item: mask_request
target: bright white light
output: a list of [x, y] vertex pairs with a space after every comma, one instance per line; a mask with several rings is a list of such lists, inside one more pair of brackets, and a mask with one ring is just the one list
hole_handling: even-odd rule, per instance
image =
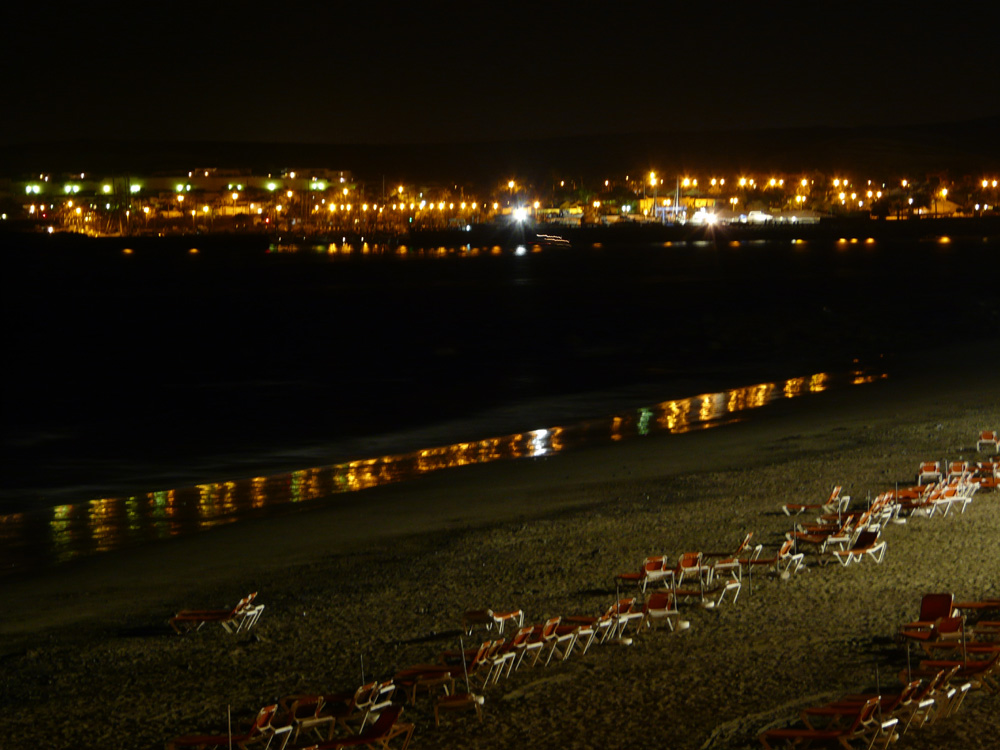
[[525, 221], [527, 217], [527, 211], [524, 207], [520, 207], [515, 209], [513, 213], [513, 217], [516, 221], [521, 222]]
[[519, 245], [515, 250], [515, 255], [519, 256], [523, 256], [527, 254], [527, 248], [523, 245]]

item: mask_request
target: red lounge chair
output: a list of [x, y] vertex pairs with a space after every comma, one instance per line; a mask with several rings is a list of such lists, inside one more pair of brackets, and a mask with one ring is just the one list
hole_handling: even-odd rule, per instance
[[168, 621], [172, 628], [180, 634], [196, 631], [209, 622], [218, 622], [228, 633], [234, 633], [252, 628], [264, 609], [264, 605], [252, 605], [257, 594], [254, 592], [239, 601], [232, 610], [184, 610], [177, 613]]
[[650, 628], [654, 628], [657, 622], [666, 622], [671, 631], [687, 629], [691, 622], [680, 619], [680, 614], [676, 607], [672, 591], [655, 591], [647, 600], [643, 606], [643, 622]]
[[434, 710], [435, 726], [440, 726], [440, 716], [442, 710], [454, 711], [459, 710], [475, 710], [479, 721], [482, 722], [482, 704], [484, 700], [483, 696], [470, 693], [461, 693], [457, 694], [440, 696], [436, 701]]
[[175, 738], [166, 744], [166, 750], [207, 750], [211, 748], [224, 748], [235, 747], [244, 750], [248, 747], [266, 739], [268, 746], [275, 736], [283, 735], [283, 742], [279, 745], [282, 750], [287, 743], [293, 729], [292, 725], [276, 728], [272, 725], [279, 707], [275, 704], [261, 708], [249, 729], [245, 733], [230, 735], [192, 735]]
[[854, 562], [859, 563], [866, 555], [870, 557], [877, 563], [881, 563], [884, 557], [887, 542], [879, 540], [878, 532], [870, 531], [865, 531], [858, 535], [855, 541], [848, 549], [834, 551], [835, 558], [845, 567]]
[[646, 558], [638, 571], [618, 574], [615, 579], [624, 583], [636, 583], [644, 594], [649, 584], [664, 581], [671, 575], [672, 571], [666, 556], [660, 555]]
[[488, 631], [495, 627], [500, 635], [506, 623], [515, 623], [519, 627], [523, 626], [524, 612], [520, 609], [502, 612], [498, 612], [492, 609], [476, 610], [464, 612], [462, 624], [467, 634], [471, 635], [475, 626], [484, 626]]
[[806, 510], [818, 509], [825, 513], [836, 512], [838, 509], [842, 511], [846, 509], [850, 501], [850, 496], [841, 496], [842, 486], [835, 486], [827, 500], [821, 503], [805, 504], [786, 504], [782, 506], [783, 512], [789, 516], [799, 514]]
[[323, 740], [325, 736], [320, 732], [319, 727], [329, 724], [326, 738], [332, 737], [335, 724], [335, 716], [324, 711], [325, 700], [322, 695], [295, 695], [287, 696], [278, 702], [282, 710], [282, 714], [275, 724], [279, 726], [291, 726], [291, 741], [295, 744], [303, 730], [312, 730], [316, 732], [318, 739]]
[[895, 728], [899, 720], [895, 718], [884, 721], [878, 720], [879, 698], [874, 697], [857, 706], [852, 706], [830, 714], [830, 726], [820, 729], [813, 728], [807, 724], [806, 728], [773, 729], [760, 733], [759, 740], [765, 749], [772, 749], [771, 741], [789, 745], [806, 745], [814, 742], [828, 744], [838, 743], [847, 750], [851, 750], [853, 741], [864, 741], [870, 749], [878, 742], [884, 749], [897, 735]]
[[984, 446], [991, 445], [1000, 453], [1000, 434], [994, 430], [983, 430], [980, 434], [977, 444], [977, 452], [981, 451]]
[[989, 692], [996, 694], [1000, 692], [1000, 650], [990, 652], [990, 658], [982, 659], [940, 660], [921, 660], [919, 672], [913, 673], [920, 676], [933, 671], [958, 667], [955, 676], [958, 680], [969, 680], [973, 689], [985, 688]]
[[330, 717], [333, 721], [328, 738], [332, 738], [335, 726], [339, 726], [342, 730], [355, 735], [368, 720], [369, 709], [374, 705], [377, 700], [382, 683], [376, 682], [370, 682], [360, 686], [352, 692], [336, 694], [330, 694], [322, 696], [324, 701], [321, 712], [322, 716]]
[[943, 479], [941, 467], [941, 462], [937, 461], [931, 462], [922, 462], [918, 472], [918, 485], [924, 484], [924, 480], [939, 482]]
[[348, 747], [361, 747], [390, 749], [389, 742], [400, 736], [404, 738], [398, 750], [404, 750], [408, 747], [415, 728], [412, 723], [400, 721], [400, 717], [403, 710], [402, 706], [394, 705], [382, 711], [375, 722], [366, 730], [355, 736], [335, 739], [314, 745], [303, 750], [337, 750]]
[[872, 698], [877, 698], [879, 702], [879, 707], [882, 717], [895, 718], [899, 720], [899, 731], [900, 735], [905, 733], [915, 718], [935, 704], [933, 698], [926, 695], [927, 687], [922, 687], [922, 681], [918, 679], [908, 683], [899, 694], [891, 695], [865, 694], [847, 694], [831, 705], [840, 706], [858, 706]]
[[765, 558], [760, 556], [761, 544], [756, 548], [754, 554], [749, 558], [740, 559], [741, 565], [751, 569], [760, 566], [779, 575], [789, 574], [798, 571], [804, 559], [804, 553], [792, 553], [794, 542], [790, 540], [786, 540], [774, 556]]
[[922, 596], [918, 620], [900, 626], [899, 634], [901, 638], [921, 641], [932, 639], [934, 627], [941, 619], [951, 617], [955, 614], [953, 595], [949, 593], [935, 593]]

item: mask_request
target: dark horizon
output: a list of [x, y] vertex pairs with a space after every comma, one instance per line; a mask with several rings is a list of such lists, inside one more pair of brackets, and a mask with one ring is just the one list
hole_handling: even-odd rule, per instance
[[557, 175], [584, 180], [636, 174], [651, 167], [666, 171], [714, 170], [719, 171], [863, 171], [868, 174], [946, 172], [956, 176], [1000, 168], [1000, 116], [901, 126], [763, 128], [754, 130], [653, 131], [426, 144], [351, 144], [268, 142], [159, 141], [151, 138], [113, 139], [76, 138], [0, 147], [0, 174], [9, 177], [35, 172], [69, 173], [74, 171], [137, 172], [163, 172], [203, 167], [240, 168], [269, 172], [289, 168], [344, 168], [362, 179], [396, 179], [474, 182], [516, 174], [541, 179]]

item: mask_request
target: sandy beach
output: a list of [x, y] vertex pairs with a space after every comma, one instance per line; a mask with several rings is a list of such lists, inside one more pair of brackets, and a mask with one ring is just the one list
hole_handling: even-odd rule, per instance
[[[952, 352], [916, 358], [884, 382], [771, 406], [742, 424], [681, 435], [660, 435], [550, 457], [449, 470], [408, 483], [333, 498], [327, 507], [244, 523], [138, 549], [99, 556], [0, 583], [2, 747], [157, 748], [180, 734], [225, 731], [228, 706], [239, 720], [290, 693], [349, 691], [365, 677], [384, 677], [458, 647], [462, 612], [471, 608], [522, 608], [533, 624], [555, 615], [599, 614], [616, 598], [615, 574], [637, 568], [646, 555], [733, 549], [748, 531], [772, 553], [792, 523], [779, 509], [784, 502], [816, 502], [839, 483], [859, 504], [896, 484], [913, 484], [920, 460], [976, 460], [975, 438], [983, 428], [1000, 428], [996, 340]], [[676, 633], [661, 629], [639, 633], [630, 646], [600, 644], [562, 663], [521, 669], [486, 690], [482, 724], [470, 712], [448, 716], [437, 729], [426, 696], [403, 713], [416, 724], [413, 748], [731, 748], [756, 747], [759, 730], [792, 722], [802, 707], [863, 690], [897, 691], [907, 652], [893, 637], [899, 624], [915, 618], [923, 593], [949, 590], [959, 599], [1000, 598], [1000, 492], [980, 491], [964, 513], [910, 520], [884, 529], [887, 551], [883, 564], [809, 566], [788, 580], [756, 578], [735, 604], [708, 611], [691, 604], [681, 607], [691, 629]], [[956, 716], [902, 738], [899, 748], [994, 748], [1000, 729], [1000, 696], [973, 693]], [[250, 635], [229, 636], [217, 625], [182, 638], [166, 622], [177, 609], [222, 607], [255, 590], [266, 611]]]

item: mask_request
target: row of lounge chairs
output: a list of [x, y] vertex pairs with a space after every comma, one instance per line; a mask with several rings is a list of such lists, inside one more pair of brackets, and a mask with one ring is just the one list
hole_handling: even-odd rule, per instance
[[[844, 748], [886, 748], [910, 729], [926, 726], [953, 715], [960, 707], [969, 691], [981, 689], [995, 694], [1000, 692], [997, 676], [1000, 669], [1000, 641], [978, 641], [984, 647], [970, 659], [969, 644], [965, 644], [961, 659], [929, 659], [921, 661], [916, 669], [908, 667], [898, 674], [903, 688], [898, 692], [889, 694], [877, 693], [848, 694], [833, 702], [802, 710], [799, 715], [800, 726], [767, 729], [757, 736], [764, 748], [786, 747], [805, 748], [815, 745], [839, 745]], [[1000, 600], [955, 603], [951, 594], [930, 594], [923, 597], [918, 620], [900, 626], [899, 637], [905, 641], [916, 640], [926, 647], [938, 642], [950, 649], [958, 648], [960, 642], [949, 625], [955, 618], [964, 623], [965, 617], [958, 614], [963, 609], [971, 611], [1000, 610]], [[986, 632], [1000, 633], [1000, 629], [986, 628]]]
[[[401, 719], [403, 706], [392, 701], [396, 687], [391, 680], [384, 682], [369, 682], [348, 693], [329, 695], [299, 695], [287, 696], [277, 703], [262, 707], [247, 730], [210, 735], [189, 735], [176, 738], [166, 744], [167, 750], [209, 750], [213, 748], [244, 748], [262, 746], [267, 750], [273, 744], [277, 750], [284, 750], [290, 742], [304, 750], [336, 750], [349, 747], [390, 748], [389, 743], [400, 737], [399, 750], [406, 750], [414, 731], [414, 725]], [[302, 745], [303, 732], [310, 737], [311, 744]]]
[[803, 550], [814, 555], [817, 563], [836, 561], [846, 566], [868, 558], [879, 564], [885, 556], [886, 542], [881, 539], [881, 532], [888, 523], [905, 523], [908, 518], [919, 515], [930, 517], [948, 515], [955, 507], [963, 514], [980, 488], [994, 488], [1000, 480], [1000, 459], [971, 464], [965, 461], [945, 462], [923, 462], [917, 472], [917, 484], [882, 492], [863, 508], [850, 508], [850, 496], [842, 495], [842, 486], [835, 486], [827, 500], [816, 503], [784, 504], [781, 509], [786, 515], [797, 516], [808, 510], [818, 510], [821, 514], [811, 523], [797, 523], [793, 531], [786, 533], [786, 540], [793, 542], [795, 551]]
[[[402, 719], [403, 703], [416, 704], [421, 691], [435, 695], [435, 724], [444, 709], [474, 709], [481, 720], [483, 699], [475, 690], [485, 690], [524, 665], [548, 664], [586, 653], [596, 643], [629, 643], [634, 636], [665, 623], [671, 631], [687, 629], [691, 622], [682, 619], [679, 605], [694, 602], [707, 609], [738, 600], [745, 574], [752, 580], [755, 571], [784, 578], [805, 567], [799, 544], [846, 566], [868, 557], [881, 563], [886, 543], [878, 537], [885, 524], [918, 513], [947, 515], [952, 506], [964, 509], [979, 486], [995, 486], [1000, 462], [987, 460], [973, 467], [950, 465], [929, 485], [931, 466], [921, 466], [917, 486], [885, 492], [863, 509], [850, 510], [850, 499], [836, 486], [824, 502], [782, 505], [788, 516], [819, 510], [815, 524], [798, 524], [773, 554], [764, 555], [761, 543], [751, 548], [751, 531], [732, 552], [684, 552], [672, 563], [666, 555], [648, 556], [636, 570], [615, 575], [616, 585], [637, 586], [636, 596], [618, 596], [602, 614], [552, 617], [539, 624], [524, 626], [524, 611], [471, 610], [463, 614], [462, 629], [470, 635], [480, 627], [493, 636], [473, 648], [441, 652], [436, 663], [417, 664], [397, 671], [389, 680], [368, 682], [347, 693], [328, 695], [292, 695], [261, 709], [248, 729], [235, 733], [178, 737], [167, 744], [168, 750], [220, 747], [272, 746], [284, 750], [289, 743], [301, 748], [305, 736], [311, 750], [362, 746], [387, 749], [398, 737], [401, 750], [409, 745], [415, 725]], [[803, 728], [767, 731], [759, 737], [766, 748], [776, 741], [792, 746], [834, 742], [851, 749], [857, 740], [884, 747], [913, 724], [921, 725], [951, 713], [973, 685], [997, 692], [997, 645], [989, 639], [1000, 635], [1000, 622], [980, 618], [972, 628], [955, 610], [996, 605], [1000, 602], [954, 604], [931, 595], [917, 620], [902, 627], [901, 638], [919, 642], [930, 657], [963, 645], [963, 664], [928, 658], [906, 676], [904, 689], [895, 695], [846, 695], [838, 702], [802, 712]], [[251, 630], [263, 611], [253, 592], [230, 610], [184, 610], [169, 621], [177, 633], [195, 632], [210, 622], [218, 622], [229, 634]], [[464, 677], [466, 693], [456, 692], [455, 684]], [[505, 627], [517, 628], [509, 638], [502, 638]]]

